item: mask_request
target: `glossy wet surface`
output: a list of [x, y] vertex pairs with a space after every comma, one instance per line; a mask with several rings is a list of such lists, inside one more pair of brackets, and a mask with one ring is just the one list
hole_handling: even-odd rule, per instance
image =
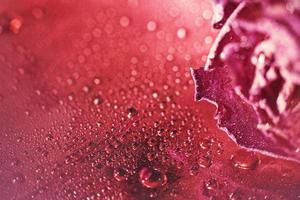
[[202, 1], [173, 1], [119, 0], [112, 3], [108, 1], [82, 1], [75, 3], [67, 0], [55, 1], [33, 1], [29, 0], [17, 3], [7, 0], [0, 7], [0, 143], [0, 198], [6, 199], [220, 199], [297, 199], [300, 194], [300, 175], [299, 164], [270, 157], [240, 149], [226, 134], [217, 128], [213, 116], [215, 108], [206, 102], [197, 103], [193, 101], [194, 89], [189, 68], [203, 65], [216, 32], [210, 29], [210, 22], [212, 14], [210, 2]]

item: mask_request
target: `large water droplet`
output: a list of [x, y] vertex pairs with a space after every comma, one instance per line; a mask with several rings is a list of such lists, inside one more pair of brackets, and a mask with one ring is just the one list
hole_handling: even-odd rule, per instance
[[143, 186], [144, 186], [148, 188], [157, 188], [163, 186], [167, 183], [167, 178], [166, 174], [157, 169], [153, 168], [154, 169], [147, 168], [149, 167], [145, 167], [141, 169], [139, 173], [139, 179]]
[[253, 152], [247, 151], [242, 149], [242, 150], [237, 151], [231, 158], [232, 163], [234, 167], [242, 169], [247, 169], [245, 170], [251, 169], [253, 169], [252, 170], [256, 168], [260, 162], [260, 161], [257, 155]]

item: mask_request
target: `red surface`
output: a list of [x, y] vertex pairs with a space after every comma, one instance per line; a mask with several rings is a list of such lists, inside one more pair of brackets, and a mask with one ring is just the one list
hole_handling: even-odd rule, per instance
[[[136, 0], [100, 1], [93, 0], [83, 1], [32, 1], [2, 0], [0, 6], [0, 123], [0, 199], [188, 199], [297, 199], [300, 194], [300, 164], [242, 150], [223, 132], [217, 128], [213, 119], [214, 107], [206, 102], [198, 103], [193, 101], [194, 89], [188, 68], [202, 66], [215, 34], [210, 28], [211, 4], [205, 1], [157, 1]], [[147, 183], [154, 187], [146, 187], [140, 172], [146, 167], [153, 175]], [[154, 21], [157, 27], [151, 25], [150, 21]], [[21, 21], [21, 27], [15, 24]]]

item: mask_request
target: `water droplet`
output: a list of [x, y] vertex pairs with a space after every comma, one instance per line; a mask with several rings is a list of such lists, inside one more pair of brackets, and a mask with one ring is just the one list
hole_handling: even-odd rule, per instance
[[21, 28], [21, 27], [23, 24], [21, 17], [15, 17], [17, 18], [13, 18], [10, 22], [10, 29], [14, 34], [18, 34]]
[[157, 27], [157, 25], [155, 21], [149, 21], [147, 24], [147, 30], [151, 32], [155, 31]]
[[101, 79], [97, 77], [96, 76], [93, 80], [93, 82], [95, 85], [99, 85], [101, 83]]
[[37, 19], [42, 19], [44, 15], [44, 13], [42, 9], [37, 7], [38, 8], [34, 8], [32, 11], [33, 18], [34, 17]]
[[106, 15], [110, 18], [114, 18], [116, 16], [117, 12], [115, 8], [108, 8], [106, 11]]
[[166, 58], [168, 62], [169, 60], [170, 62], [174, 60], [174, 56], [172, 54], [168, 54]]
[[82, 92], [89, 93], [91, 89], [90, 88], [89, 86], [83, 86], [82, 90], [84, 91]]
[[96, 105], [98, 105], [102, 103], [103, 101], [103, 100], [100, 96], [96, 96], [93, 100], [93, 104]]
[[205, 150], [205, 149], [209, 149], [212, 145], [212, 142], [210, 138], [205, 138], [201, 139], [199, 143], [201, 148]]
[[47, 140], [45, 141], [50, 141], [54, 139], [53, 135], [51, 134], [47, 134], [45, 138]]
[[85, 56], [81, 55], [79, 55], [77, 59], [78, 59], [78, 62], [82, 64], [85, 63], [86, 59], [85, 60]]
[[194, 164], [190, 167], [189, 172], [189, 173], [192, 177], [193, 176], [197, 175], [199, 171], [199, 167], [198, 164]]
[[142, 44], [141, 46], [140, 44], [139, 50], [143, 53], [145, 53], [148, 49], [147, 45], [146, 44]]
[[156, 98], [154, 99], [158, 98], [158, 93], [157, 92], [153, 92], [152, 94], [153, 98]]
[[114, 29], [113, 25], [109, 23], [104, 26], [104, 31], [108, 34], [109, 34], [113, 33]]
[[137, 115], [138, 111], [133, 107], [130, 107], [127, 111], [128, 112], [127, 116], [128, 118], [132, 118], [133, 116]]
[[147, 158], [149, 161], [153, 161], [155, 157], [156, 154], [154, 153], [147, 153]]
[[117, 168], [119, 169], [114, 169], [113, 175], [116, 180], [119, 181], [127, 180], [128, 176], [128, 174], [126, 170], [122, 168]]
[[158, 194], [157, 192], [151, 192], [149, 195], [150, 198], [157, 198]]
[[213, 40], [211, 36], [206, 36], [204, 40], [206, 44], [211, 44]]
[[219, 184], [216, 179], [212, 178], [211, 178], [207, 181], [205, 181], [203, 186], [204, 190], [204, 192], [203, 190], [204, 195], [208, 196], [212, 196], [216, 195], [217, 191], [219, 187]]
[[180, 39], [185, 39], [187, 34], [187, 33], [186, 29], [182, 27], [183, 28], [179, 28], [177, 31], [177, 37]]
[[236, 190], [236, 191], [230, 194], [229, 196], [229, 200], [242, 200], [243, 198], [243, 197], [242, 193], [238, 190]]
[[18, 166], [20, 164], [20, 160], [16, 159], [14, 159], [13, 161], [12, 159], [11, 166]]
[[217, 181], [215, 180], [217, 179], [212, 178], [210, 179], [207, 181], [206, 181], [204, 185], [207, 190], [213, 190], [217, 189], [218, 185]]
[[138, 58], [134, 56], [134, 57], [131, 58], [130, 61], [132, 64], [137, 64], [138, 62]]
[[120, 19], [120, 25], [123, 27], [128, 27], [130, 23], [130, 19], [126, 16], [122, 16]]
[[212, 162], [212, 160], [211, 155], [205, 155], [207, 156], [203, 156], [199, 158], [198, 163], [200, 167], [205, 168], [209, 168], [211, 166]]
[[12, 180], [12, 182], [16, 184], [20, 184], [24, 182], [25, 180], [25, 178], [23, 174], [21, 173], [17, 173]]
[[234, 167], [242, 169], [246, 169], [246, 170], [250, 169], [253, 170], [257, 167], [260, 162], [260, 161], [257, 155], [253, 152], [247, 151], [242, 149], [242, 150], [237, 151], [231, 158], [232, 163]]
[[97, 38], [101, 37], [102, 33], [101, 29], [97, 28], [96, 28], [92, 31], [92, 35]]
[[166, 174], [165, 174], [159, 170], [154, 168], [153, 169], [147, 168], [149, 167], [145, 167], [141, 169], [139, 173], [139, 179], [143, 186], [144, 186], [148, 188], [157, 188], [163, 186], [167, 183], [167, 178]]

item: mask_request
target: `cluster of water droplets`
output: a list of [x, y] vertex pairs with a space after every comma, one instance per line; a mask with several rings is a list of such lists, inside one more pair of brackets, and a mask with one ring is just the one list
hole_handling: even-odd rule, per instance
[[[241, 171], [254, 171], [260, 164], [260, 159], [255, 153], [243, 151], [228, 153], [224, 145], [210, 128], [205, 125], [203, 117], [204, 113], [193, 104], [191, 94], [193, 84], [189, 72], [189, 65], [203, 63], [204, 58], [197, 58], [188, 51], [184, 43], [193, 37], [193, 31], [180, 21], [176, 21], [177, 26], [170, 31], [164, 28], [164, 21], [154, 17], [145, 17], [139, 20], [135, 16], [119, 14], [116, 8], [108, 8], [95, 11], [84, 18], [84, 29], [72, 41], [73, 51], [58, 63], [59, 68], [49, 68], [50, 75], [42, 75], [47, 82], [45, 89], [34, 83], [30, 96], [32, 101], [38, 102], [37, 107], [50, 119], [43, 128], [33, 122], [39, 118], [39, 114], [24, 110], [25, 114], [34, 128], [33, 134], [38, 138], [34, 143], [34, 150], [24, 151], [21, 159], [15, 158], [11, 163], [14, 172], [10, 181], [16, 185], [23, 185], [27, 179], [37, 181], [28, 196], [33, 198], [49, 190], [49, 185], [57, 184], [53, 190], [61, 191], [58, 196], [62, 198], [103, 199], [134, 197], [138, 199], [179, 197], [181, 190], [180, 181], [196, 180], [202, 195], [210, 197], [226, 194], [226, 198], [239, 199], [241, 195], [237, 186], [230, 185], [213, 173], [210, 177], [204, 176], [210, 170], [214, 171], [221, 165], [220, 158], [225, 155], [223, 161], [229, 163], [229, 169]], [[17, 17], [9, 20], [10, 34], [21, 34], [24, 19]], [[195, 18], [194, 23], [198, 28], [211, 19], [211, 11], [206, 10]], [[212, 43], [212, 36], [206, 36], [203, 41], [192, 42], [192, 48], [198, 52], [203, 51], [203, 45]], [[48, 17], [45, 9], [34, 7], [31, 14], [37, 22]], [[180, 15], [180, 10], [173, 7], [168, 10], [167, 15], [177, 19]], [[22, 56], [30, 58], [31, 52], [21, 45], [16, 47]], [[28, 138], [21, 136], [16, 139], [19, 146], [25, 149]], [[28, 178], [27, 171], [22, 171], [22, 166], [30, 162], [33, 177]], [[128, 0], [128, 6], [137, 9], [140, 5], [138, 0]], [[28, 68], [18, 68], [18, 76], [27, 77]], [[0, 38], [7, 25], [0, 23]], [[151, 42], [156, 42], [163, 40], [155, 50]], [[123, 34], [135, 41], [129, 41], [122, 38]], [[196, 12], [192, 7], [191, 13]], [[0, 95], [0, 100], [5, 97]], [[138, 48], [132, 50], [133, 46]]]

